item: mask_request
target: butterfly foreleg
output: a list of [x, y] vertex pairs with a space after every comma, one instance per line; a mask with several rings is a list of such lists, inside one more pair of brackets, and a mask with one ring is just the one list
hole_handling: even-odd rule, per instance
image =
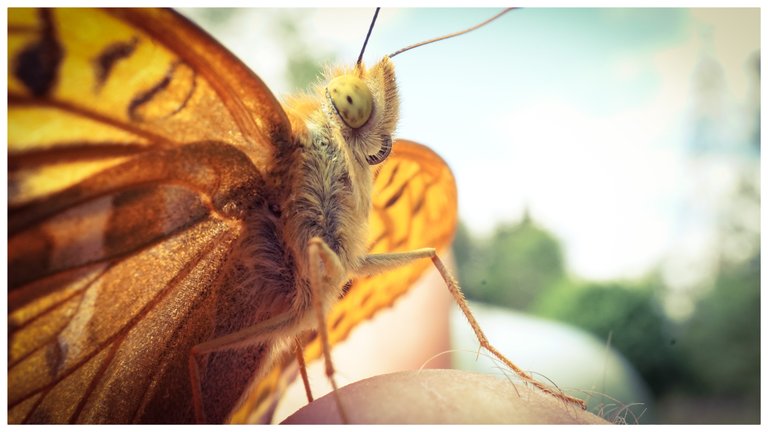
[[335, 373], [330, 355], [330, 345], [326, 326], [325, 311], [323, 303], [324, 293], [332, 292], [332, 287], [341, 284], [342, 279], [346, 276], [338, 256], [322, 239], [316, 237], [309, 240], [307, 249], [310, 272], [310, 285], [312, 292], [312, 303], [317, 315], [318, 328], [325, 361], [325, 372], [332, 386], [334, 396], [336, 400], [342, 422], [348, 423], [347, 417], [340, 398], [337, 385], [334, 377]]
[[433, 248], [425, 248], [407, 252], [372, 254], [366, 256], [356, 272], [361, 275], [372, 275], [402, 266], [418, 259], [430, 258], [446, 284], [448, 289], [472, 328], [481, 346], [512, 370], [526, 382], [530, 383], [541, 390], [569, 403], [574, 403], [586, 410], [586, 405], [584, 401], [553, 390], [534, 379], [531, 375], [521, 369], [509, 360], [494, 347], [490, 343], [473, 315], [463, 294], [456, 280], [447, 269]]
[[308, 402], [310, 403], [314, 401], [312, 394], [308, 378], [301, 340], [297, 337], [295, 341], [295, 345], [296, 355], [300, 373], [305, 390]]

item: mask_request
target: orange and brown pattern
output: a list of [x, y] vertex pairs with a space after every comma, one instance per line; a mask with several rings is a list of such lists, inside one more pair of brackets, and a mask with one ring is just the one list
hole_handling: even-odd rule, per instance
[[[296, 152], [298, 126], [257, 76], [197, 26], [169, 10], [9, 9], [8, 55], [9, 217], [9, 315], [8, 418], [10, 423], [184, 423], [196, 420], [188, 365], [190, 348], [203, 342], [288, 312], [301, 284], [293, 257], [285, 246], [283, 189], [275, 174], [293, 168], [279, 165]], [[368, 238], [369, 253], [448, 246], [456, 224], [456, 193], [453, 177], [441, 159], [423, 146], [398, 140], [374, 179]], [[279, 397], [281, 371], [290, 370], [286, 341], [276, 339], [205, 355], [200, 380], [206, 422], [225, 422], [250, 386], [257, 388], [243, 401], [244, 409], [262, 410]], [[404, 293], [429, 262], [425, 260], [391, 273], [354, 281], [328, 315], [331, 344], [344, 339], [350, 330]], [[320, 344], [316, 340], [306, 346], [306, 358], [319, 357]]]

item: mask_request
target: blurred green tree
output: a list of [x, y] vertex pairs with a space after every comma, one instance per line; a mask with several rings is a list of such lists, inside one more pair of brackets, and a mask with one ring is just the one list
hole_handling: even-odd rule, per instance
[[693, 376], [693, 381], [689, 383], [695, 391], [712, 396], [741, 397], [746, 402], [759, 406], [760, 393], [760, 253], [744, 263], [729, 265], [720, 272], [712, 292], [698, 303], [694, 314], [685, 326], [685, 337], [680, 340], [686, 355], [686, 362]]
[[481, 240], [473, 239], [464, 226], [460, 225], [454, 243], [454, 253], [457, 261], [459, 278], [466, 295], [472, 300], [523, 310], [527, 309], [538, 295], [550, 288], [564, 277], [563, 257], [559, 242], [553, 235], [536, 225], [527, 213], [522, 221], [516, 224], [503, 224], [497, 227], [489, 239]]
[[563, 282], [555, 289], [549, 291], [538, 300], [533, 310], [542, 315], [580, 327], [607, 342], [610, 336], [611, 346], [619, 351], [631, 362], [646, 381], [654, 394], [661, 394], [677, 382], [679, 374], [679, 350], [676, 346], [676, 339], [670, 335], [664, 314], [654, 295], [655, 289], [652, 283], [637, 284], [615, 282], [609, 283], [587, 282], [583, 283]]

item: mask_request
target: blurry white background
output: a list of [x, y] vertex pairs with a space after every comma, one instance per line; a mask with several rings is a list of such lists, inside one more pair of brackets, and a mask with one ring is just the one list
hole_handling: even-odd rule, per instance
[[[526, 208], [534, 220], [557, 235], [563, 244], [568, 270], [577, 276], [594, 280], [638, 277], [661, 264], [667, 284], [684, 291], [711, 278], [719, 236], [721, 213], [733, 206], [732, 197], [742, 175], [759, 180], [759, 150], [754, 144], [759, 109], [759, 15], [756, 9], [520, 9], [475, 32], [405, 53], [394, 58], [402, 102], [399, 136], [427, 144], [447, 160], [458, 180], [460, 218], [477, 234], [490, 234], [496, 223], [521, 219]], [[278, 97], [294, 90], [289, 72], [297, 60], [355, 62], [372, 15], [372, 9], [244, 9], [218, 22], [210, 11], [195, 9], [183, 11], [200, 22], [256, 71]], [[368, 64], [406, 45], [472, 26], [494, 14], [498, 9], [385, 9], [381, 11], [365, 56]], [[759, 231], [759, 208], [737, 208], [751, 229]], [[728, 244], [728, 253], [747, 257], [758, 244]], [[682, 319], [692, 310], [683, 296], [671, 300]]]

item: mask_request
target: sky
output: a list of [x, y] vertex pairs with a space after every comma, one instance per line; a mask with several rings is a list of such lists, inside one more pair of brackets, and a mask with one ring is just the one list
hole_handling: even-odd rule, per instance
[[[523, 9], [510, 12], [488, 26], [467, 35], [412, 50], [394, 58], [401, 100], [401, 119], [396, 135], [428, 145], [445, 159], [457, 177], [460, 217], [476, 235], [490, 235], [497, 224], [519, 222], [526, 209], [537, 223], [561, 239], [568, 268], [577, 277], [600, 280], [637, 278], [662, 265], [669, 284], [687, 287], [708, 276], [697, 269], [713, 265], [719, 219], [742, 173], [759, 177], [759, 152], [749, 148], [759, 90], [750, 65], [760, 45], [758, 9], [664, 9]], [[252, 10], [235, 14], [227, 23], [206, 27], [255, 71], [278, 97], [292, 90], [286, 80], [286, 46], [276, 23], [286, 18], [298, 31], [313, 56], [334, 56], [337, 62], [354, 63], [369, 25], [372, 9], [330, 9]], [[369, 64], [406, 45], [466, 28], [492, 16], [498, 9], [382, 9], [364, 58]], [[704, 77], [712, 77], [716, 91], [704, 95], [698, 90]], [[695, 140], [703, 119], [709, 119], [707, 140]], [[759, 211], [745, 216], [759, 231]]]

